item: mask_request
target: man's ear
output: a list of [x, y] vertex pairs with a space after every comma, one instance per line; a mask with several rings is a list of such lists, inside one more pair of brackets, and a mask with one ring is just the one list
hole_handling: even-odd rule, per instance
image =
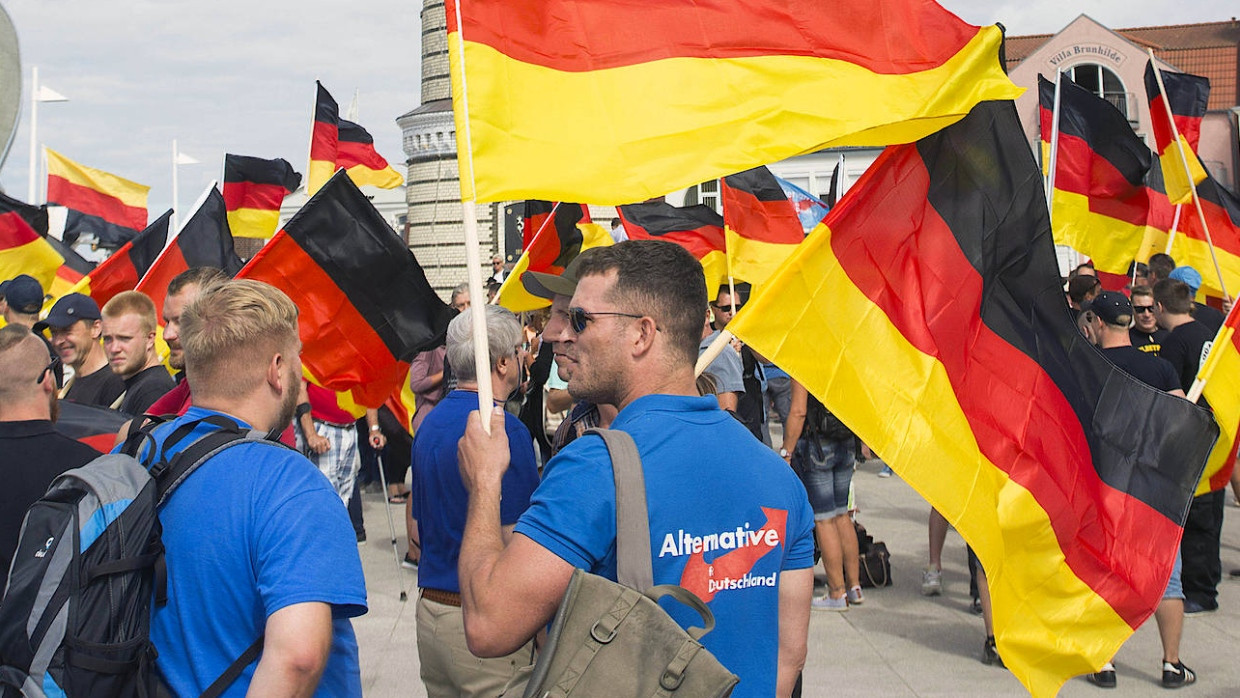
[[286, 379], [284, 374], [285, 360], [283, 353], [275, 353], [270, 360], [266, 368], [265, 377], [266, 382], [275, 390], [282, 394], [284, 390], [290, 389], [290, 386], [285, 385]]

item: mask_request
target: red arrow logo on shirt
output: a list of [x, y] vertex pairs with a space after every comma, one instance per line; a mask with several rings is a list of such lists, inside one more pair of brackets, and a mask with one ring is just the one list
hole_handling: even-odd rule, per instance
[[[784, 539], [787, 515], [787, 511], [762, 507], [768, 522], [758, 531], [749, 533], [750, 541], [748, 545], [734, 549], [714, 559], [711, 563], [706, 563], [703, 552], [695, 553], [688, 559], [679, 585], [692, 592], [705, 602], [712, 600], [718, 587], [711, 582], [718, 580], [738, 579], [749, 573], [758, 560], [780, 545]], [[776, 531], [775, 543], [768, 542], [767, 531]]]

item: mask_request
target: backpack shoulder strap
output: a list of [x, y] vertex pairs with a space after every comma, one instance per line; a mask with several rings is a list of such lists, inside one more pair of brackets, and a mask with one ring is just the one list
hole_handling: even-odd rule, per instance
[[151, 473], [157, 484], [157, 506], [162, 506], [177, 487], [201, 465], [225, 449], [242, 442], [256, 442], [285, 447], [281, 444], [266, 440], [261, 432], [242, 429], [230, 419], [215, 415], [181, 425], [163, 442], [163, 451], [182, 440], [200, 424], [206, 423], [218, 428], [193, 441], [169, 460], [159, 458], [151, 467]]
[[602, 438], [610, 453], [616, 490], [617, 532], [617, 575], [619, 583], [643, 592], [653, 587], [653, 575], [646, 490], [641, 460], [635, 443], [629, 434], [616, 430], [596, 428], [585, 432], [596, 434]]

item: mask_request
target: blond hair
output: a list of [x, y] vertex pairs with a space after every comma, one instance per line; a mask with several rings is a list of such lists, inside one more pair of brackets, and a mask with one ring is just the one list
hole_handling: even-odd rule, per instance
[[101, 309], [102, 318], [117, 318], [129, 314], [134, 314], [139, 317], [141, 331], [146, 334], [154, 332], [156, 327], [156, 309], [152, 300], [142, 292], [136, 291], [124, 291], [111, 298]]
[[[290, 344], [296, 344], [298, 337], [298, 309], [285, 293], [266, 283], [245, 279], [231, 280], [205, 288], [182, 312], [180, 340], [184, 351], [187, 376], [196, 394], [235, 398], [243, 397], [251, 391], [273, 355], [287, 351]], [[296, 356], [285, 357], [296, 362]]]

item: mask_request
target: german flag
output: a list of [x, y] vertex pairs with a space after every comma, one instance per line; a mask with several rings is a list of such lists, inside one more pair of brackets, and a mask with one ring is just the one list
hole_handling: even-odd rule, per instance
[[49, 205], [64, 206], [68, 211], [63, 239], [72, 245], [82, 234], [93, 234], [102, 246], [116, 248], [132, 238], [147, 225], [147, 197], [150, 188], [107, 172], [79, 164], [50, 149], [45, 149], [48, 173], [47, 196]]
[[407, 376], [411, 359], [418, 351], [442, 341], [449, 321], [456, 313], [438, 298], [411, 252], [347, 175], [337, 172], [237, 275], [266, 282], [286, 292], [298, 306], [303, 363], [319, 385], [340, 392], [351, 391], [358, 404], [377, 408], [389, 398]]
[[39, 207], [24, 203], [0, 193], [0, 282], [25, 273], [35, 278], [45, 290], [52, 287], [58, 270], [65, 261], [34, 226], [41, 223], [43, 234], [47, 229], [46, 211]]
[[586, 205], [562, 203], [557, 205], [541, 201], [526, 201], [525, 219], [527, 227], [537, 222], [541, 228], [535, 230], [535, 236], [504, 281], [497, 296], [498, 303], [516, 313], [549, 306], [551, 301], [531, 295], [520, 281], [526, 270], [560, 275], [570, 262], [583, 250], [613, 244], [610, 233], [600, 225], [592, 223]]
[[727, 254], [732, 275], [756, 285], [764, 283], [805, 237], [797, 212], [777, 180], [764, 165], [722, 179], [721, 195], [726, 236]]
[[1240, 324], [1240, 314], [1236, 313], [1234, 304], [1223, 325], [1210, 348], [1208, 356], [1199, 369], [1197, 381], [1204, 383], [1203, 393], [1212, 410], [1221, 432], [1220, 437], [1212, 452], [1195, 494], [1200, 495], [1224, 489], [1230, 481], [1240, 440], [1240, 339], [1236, 331]]
[[[1200, 137], [1201, 122], [1206, 112], [1210, 89], [1209, 78], [1171, 71], [1159, 71], [1166, 90], [1165, 96], [1159, 88], [1156, 70], [1151, 61], [1147, 61], [1144, 80], [1149, 102], [1152, 130], [1169, 198], [1173, 204], [1183, 204], [1192, 202], [1192, 190], [1188, 180], [1191, 173], [1192, 184], [1199, 184], [1208, 176], [1196, 153]], [[1179, 138], [1177, 147], [1176, 134], [1177, 130]]]
[[62, 296], [69, 293], [95, 268], [95, 264], [85, 259], [72, 248], [54, 237], [48, 236], [44, 238], [53, 249], [64, 259], [64, 263], [57, 269], [51, 285], [48, 289], [49, 298], [45, 306], [50, 310], [50, 305]]
[[708, 297], [713, 299], [720, 285], [727, 280], [726, 238], [723, 218], [710, 207], [703, 205], [676, 207], [661, 200], [618, 206], [617, 210], [629, 240], [657, 239], [676, 243], [690, 252], [703, 266]]
[[[527, 200], [524, 204], [522, 216], [522, 251], [529, 249], [535, 236], [542, 231], [559, 204], [551, 202], [538, 200]], [[588, 207], [582, 207], [582, 220], [590, 221]]]
[[[1240, 199], [1210, 175], [1197, 185], [1198, 199], [1210, 233], [1208, 239], [1195, 206], [1183, 206], [1176, 222], [1175, 207], [1166, 195], [1159, 168], [1151, 168], [1151, 174], [1159, 174], [1148, 178], [1148, 197], [1150, 201], [1150, 221], [1154, 224], [1149, 244], [1158, 252], [1165, 249], [1170, 229], [1176, 228], [1171, 254], [1180, 266], [1192, 266], [1202, 273], [1202, 292], [1212, 296], [1222, 296], [1222, 288], [1213, 261], [1217, 258], [1228, 292], [1234, 296], [1240, 287]], [[1211, 256], [1209, 239], [1213, 239], [1214, 257]]]
[[62, 399], [59, 403], [59, 415], [54, 426], [57, 431], [93, 448], [101, 453], [109, 453], [115, 445], [117, 433], [130, 420], [129, 416], [114, 410], [82, 404]]
[[170, 208], [136, 236], [98, 265], [69, 291], [89, 295], [101, 307], [114, 296], [121, 292], [134, 289], [162, 252], [167, 242], [172, 212]]
[[156, 305], [157, 317], [162, 318], [162, 307], [169, 283], [175, 276], [193, 267], [217, 267], [232, 276], [242, 268], [242, 262], [235, 252], [233, 239], [229, 230], [223, 196], [213, 183], [176, 235], [164, 249], [138, 283], [135, 289], [147, 294]]
[[265, 159], [243, 155], [226, 154], [224, 164], [223, 196], [226, 208], [229, 227], [234, 237], [270, 238], [278, 227], [280, 207], [285, 197], [300, 187], [301, 175], [284, 159]]
[[362, 126], [340, 118], [338, 104], [322, 85], [316, 80], [317, 94], [312, 135], [307, 190], [312, 196], [333, 174], [337, 169], [345, 169], [354, 183], [360, 186], [368, 185], [388, 189], [401, 186], [405, 180], [375, 149], [372, 137]]
[[954, 525], [977, 552], [988, 574], [999, 654], [1033, 696], [1053, 696], [1068, 677], [1097, 670], [1155, 609], [1166, 587], [1191, 496], [1219, 430], [1207, 412], [1180, 398], [1153, 390], [1113, 366], [1078, 332], [1066, 310], [1040, 178], [1012, 103], [985, 103], [958, 123], [915, 144], [888, 148], [797, 251], [729, 324], [734, 334], [800, 381]]
[[813, 3], [790, 0], [703, 3], [696, 0], [668, 0], [652, 3], [617, 0], [449, 0], [446, 5], [450, 67], [463, 199], [484, 202], [534, 198], [612, 204], [641, 201], [762, 164], [832, 146], [908, 143], [961, 119], [980, 100], [1013, 99], [1022, 92], [1005, 76], [998, 54], [1003, 38], [999, 27], [972, 27], [934, 2], [923, 0], [847, 0]]
[[[1150, 246], [1149, 238], [1157, 232], [1150, 227], [1150, 199], [1144, 181], [1151, 164], [1151, 151], [1134, 133], [1125, 116], [1107, 102], [1063, 76], [1061, 82], [1059, 130], [1054, 181], [1052, 222], [1055, 242], [1072, 248], [1090, 257], [1098, 270], [1115, 274], [1125, 274], [1131, 262]], [[1039, 75], [1040, 120], [1044, 167], [1049, 167], [1055, 85]]]

